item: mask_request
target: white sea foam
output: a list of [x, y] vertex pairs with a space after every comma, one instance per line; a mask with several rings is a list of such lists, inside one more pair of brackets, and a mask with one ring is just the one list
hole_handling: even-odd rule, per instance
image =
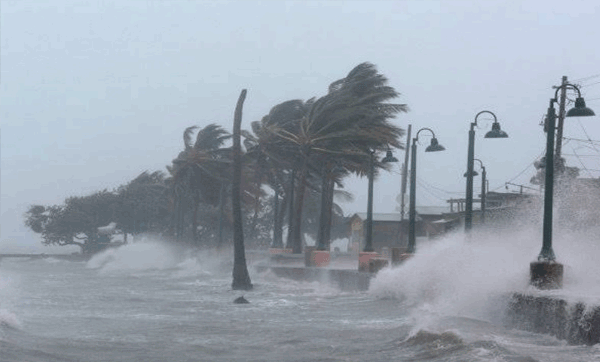
[[102, 272], [134, 271], [171, 270], [173, 277], [185, 277], [203, 275], [210, 275], [225, 271], [230, 272], [233, 256], [229, 250], [218, 251], [214, 250], [194, 250], [157, 239], [146, 238], [144, 240], [105, 250], [95, 255], [87, 262], [86, 267], [92, 269], [98, 269]]
[[[483, 320], [496, 321], [504, 311], [507, 297], [516, 292], [533, 291], [529, 284], [529, 264], [537, 258], [542, 245], [541, 230], [527, 230], [496, 232], [474, 232], [471, 238], [465, 238], [464, 233], [456, 233], [439, 240], [418, 245], [417, 253], [400, 267], [381, 271], [371, 283], [370, 292], [380, 297], [391, 296], [401, 299], [414, 308], [414, 315], [417, 320], [417, 329], [426, 329], [438, 319], [447, 316], [462, 316]], [[600, 305], [600, 264], [596, 261], [600, 253], [600, 247], [590, 231], [578, 233], [557, 231], [553, 239], [553, 247], [559, 261], [565, 265], [564, 287], [559, 291], [549, 292], [572, 301], [583, 301], [596, 305]]]
[[476, 318], [486, 318], [490, 297], [527, 288], [529, 264], [536, 252], [536, 246], [531, 235], [524, 233], [517, 235], [487, 235], [476, 233], [467, 241], [462, 233], [457, 233], [435, 242], [422, 243], [414, 256], [398, 268], [382, 270], [372, 282], [370, 290], [377, 295], [391, 295], [405, 300], [407, 304], [429, 309], [427, 316], [434, 312], [443, 315], [463, 315]]
[[0, 326], [4, 325], [13, 328], [19, 329], [22, 327], [20, 322], [16, 315], [5, 309], [0, 308]]
[[127, 271], [162, 270], [176, 267], [181, 261], [181, 250], [164, 242], [156, 240], [146, 240], [121, 246], [117, 248], [111, 248], [99, 253], [91, 258], [86, 264], [86, 268], [99, 269], [104, 272], [121, 271]]
[[21, 328], [21, 324], [16, 315], [9, 311], [10, 306], [15, 303], [15, 299], [19, 298], [12, 286], [14, 280], [5, 274], [0, 276], [0, 327], [7, 326], [13, 328]]

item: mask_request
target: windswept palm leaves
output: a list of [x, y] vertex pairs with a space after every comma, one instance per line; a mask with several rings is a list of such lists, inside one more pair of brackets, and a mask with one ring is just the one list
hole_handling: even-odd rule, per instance
[[362, 63], [353, 69], [346, 77], [335, 82], [330, 85], [328, 94], [316, 100], [311, 100], [303, 104], [309, 111], [293, 127], [287, 124], [285, 128], [275, 124], [270, 130], [281, 155], [290, 155], [291, 162], [297, 170], [299, 176], [294, 203], [295, 207], [295, 215], [291, 228], [294, 253], [300, 253], [302, 249], [300, 227], [305, 189], [310, 170], [320, 170], [325, 177], [336, 163], [351, 172], [361, 175], [365, 174], [370, 152], [384, 151], [392, 147], [402, 147], [400, 140], [403, 130], [389, 122], [397, 113], [407, 111], [406, 105], [385, 103], [399, 96], [393, 88], [387, 85], [387, 79], [376, 71], [375, 66], [369, 63]]
[[[291, 196], [293, 194], [294, 176], [293, 168], [295, 163], [301, 161], [296, 152], [296, 146], [278, 136], [278, 131], [287, 132], [293, 134], [298, 132], [300, 120], [305, 116], [310, 109], [310, 102], [304, 102], [300, 100], [290, 100], [274, 106], [267, 115], [260, 120], [251, 123], [253, 133], [241, 131], [245, 139], [244, 143], [247, 149], [246, 162], [250, 169], [254, 170], [254, 177], [250, 177], [257, 184], [267, 183], [276, 193], [277, 212], [275, 213], [273, 237], [273, 247], [283, 247], [282, 234], [283, 219], [285, 215], [287, 206], [292, 203]], [[283, 196], [282, 205], [278, 204], [279, 196]]]
[[[275, 220], [274, 245], [281, 245], [281, 230], [285, 213], [289, 209], [290, 220], [288, 242], [297, 254], [302, 251], [301, 234], [303, 207], [307, 187], [321, 194], [319, 241], [328, 240], [334, 189], [335, 184], [341, 186], [342, 179], [350, 174], [368, 176], [371, 155], [386, 151], [391, 148], [403, 148], [401, 140], [404, 130], [390, 122], [396, 115], [407, 111], [407, 105], [389, 103], [400, 95], [389, 85], [386, 77], [379, 73], [373, 64], [363, 62], [350, 71], [347, 76], [330, 84], [326, 95], [308, 100], [290, 100], [276, 105], [259, 121], [251, 123], [252, 132], [240, 131], [246, 151], [240, 154], [244, 164], [241, 191], [241, 195], [259, 205], [258, 200], [263, 197], [261, 185], [268, 184], [282, 199], [282, 205], [278, 205]], [[197, 132], [195, 143], [192, 138], [197, 128], [191, 127], [184, 131], [184, 149], [169, 168], [178, 202], [178, 219], [177, 236], [182, 233], [183, 212], [187, 209], [195, 211], [200, 201], [213, 205], [217, 203], [221, 185], [231, 179], [231, 149], [223, 147], [224, 142], [231, 136], [217, 125], [210, 125]], [[381, 162], [375, 161], [375, 172], [385, 167]], [[194, 231], [196, 217], [192, 216]]]
[[231, 179], [231, 149], [222, 147], [227, 139], [231, 137], [222, 127], [215, 124], [211, 124], [197, 131], [195, 142], [192, 142], [193, 133], [198, 127], [188, 127], [184, 132], [183, 136], [185, 149], [172, 162], [172, 166], [167, 168], [171, 176], [175, 202], [175, 234], [180, 240], [184, 232], [184, 223], [185, 211], [190, 208], [193, 210], [192, 217], [192, 239], [197, 243], [197, 222], [198, 206], [201, 201], [213, 205], [219, 204], [220, 187]]

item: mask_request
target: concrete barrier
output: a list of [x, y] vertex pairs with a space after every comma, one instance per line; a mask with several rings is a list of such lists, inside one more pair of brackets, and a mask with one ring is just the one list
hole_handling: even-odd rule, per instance
[[371, 258], [369, 261], [369, 272], [372, 273], [376, 273], [378, 272], [389, 265], [389, 260], [386, 258]]
[[537, 296], [518, 293], [511, 296], [505, 322], [511, 327], [538, 333], [548, 334], [564, 340], [571, 344], [583, 344], [592, 345], [600, 343], [600, 306], [592, 306], [579, 302], [568, 302], [564, 299], [552, 296]]
[[[304, 255], [302, 254], [294, 254], [290, 252], [274, 253], [270, 254], [270, 261], [274, 263], [281, 264], [297, 263], [301, 263], [303, 261]], [[290, 250], [292, 249], [287, 249]]]
[[374, 258], [379, 258], [380, 254], [376, 252], [360, 252], [359, 255], [359, 262], [358, 271], [363, 272], [369, 272], [369, 264], [371, 259]]
[[253, 268], [259, 272], [264, 272], [269, 270], [279, 277], [300, 281], [304, 281], [311, 282], [316, 281], [332, 285], [344, 291], [365, 291], [369, 289], [370, 280], [374, 274], [370, 273], [358, 272], [357, 270], [343, 269], [329, 269], [314, 267], [302, 267], [280, 266], [257, 265]]

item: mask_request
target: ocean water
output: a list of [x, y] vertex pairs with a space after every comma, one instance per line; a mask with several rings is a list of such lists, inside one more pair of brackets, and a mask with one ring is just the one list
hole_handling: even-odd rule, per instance
[[[192, 254], [157, 241], [131, 244], [99, 254], [87, 262], [74, 262], [51, 259], [5, 259], [0, 262], [0, 361], [378, 361], [600, 361], [600, 346], [571, 346], [550, 336], [511, 329], [501, 323], [506, 299], [510, 292], [527, 290], [527, 265], [538, 253], [536, 235], [521, 234], [510, 238], [487, 236], [484, 241], [466, 240], [458, 235], [419, 246], [418, 254], [402, 266], [380, 272], [366, 292], [342, 292], [325, 284], [283, 280], [269, 272], [257, 273], [251, 265], [265, 262], [263, 253], [248, 252], [254, 291], [245, 292], [231, 291], [231, 252], [200, 252]], [[588, 254], [589, 261], [567, 267], [564, 293], [595, 298], [589, 283], [597, 283], [598, 267]], [[593, 253], [595, 242], [573, 247], [557, 247], [556, 252], [570, 262], [577, 252]], [[243, 295], [251, 304], [234, 304], [233, 300]], [[587, 262], [593, 273], [581, 272]]]

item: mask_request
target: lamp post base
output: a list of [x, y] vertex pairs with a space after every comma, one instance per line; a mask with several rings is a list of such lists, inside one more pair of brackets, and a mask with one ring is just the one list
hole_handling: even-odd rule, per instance
[[538, 288], [547, 290], [552, 289], [558, 289], [562, 288], [563, 274], [563, 265], [553, 261], [538, 261], [530, 263], [530, 284]]

